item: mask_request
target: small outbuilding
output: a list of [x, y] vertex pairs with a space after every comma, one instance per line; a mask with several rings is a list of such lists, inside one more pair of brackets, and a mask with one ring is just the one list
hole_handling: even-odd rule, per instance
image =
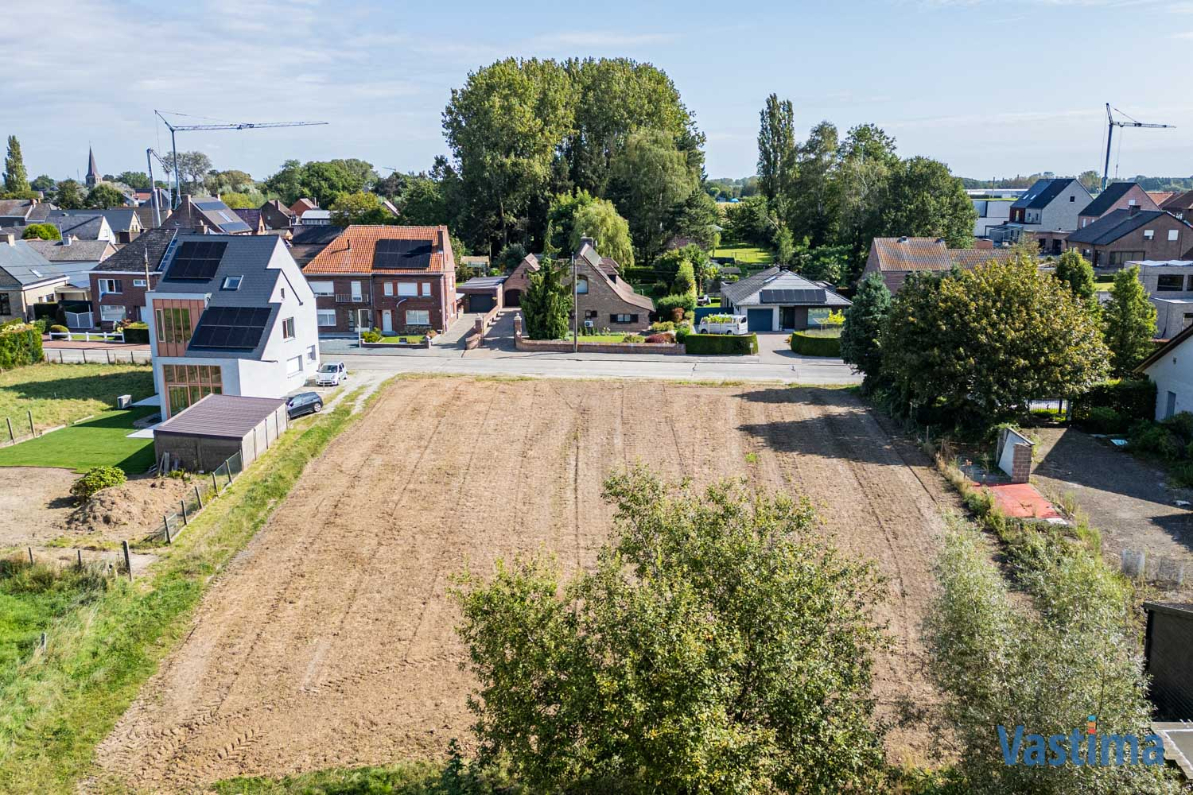
[[160, 462], [166, 453], [170, 455], [170, 465], [193, 471], [213, 471], [230, 458], [239, 454], [241, 467], [246, 467], [273, 444], [288, 427], [286, 401], [282, 399], [209, 394], [154, 429], [155, 458]]
[[465, 304], [465, 311], [476, 313], [486, 313], [495, 308], [503, 308], [503, 286], [506, 280], [505, 276], [489, 277], [475, 277], [457, 286], [457, 292], [464, 296]]

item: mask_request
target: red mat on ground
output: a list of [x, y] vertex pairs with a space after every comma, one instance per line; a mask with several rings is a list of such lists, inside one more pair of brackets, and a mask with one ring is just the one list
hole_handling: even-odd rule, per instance
[[992, 486], [986, 487], [994, 496], [1001, 511], [1008, 516], [1016, 518], [1045, 520], [1062, 518], [1049, 501], [1042, 496], [1032, 485], [1024, 483]]

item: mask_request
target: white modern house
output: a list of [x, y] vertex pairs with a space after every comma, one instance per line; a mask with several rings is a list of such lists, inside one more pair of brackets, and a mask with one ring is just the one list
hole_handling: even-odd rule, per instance
[[186, 234], [174, 238], [160, 263], [161, 276], [154, 289], [146, 294], [146, 319], [150, 326], [155, 387], [162, 400], [163, 418], [171, 417], [209, 394], [279, 398], [303, 386], [319, 367], [319, 355], [315, 297], [283, 241], [275, 235], [257, 236]]
[[1135, 370], [1137, 374], [1146, 376], [1157, 385], [1157, 398], [1154, 418], [1159, 422], [1181, 412], [1193, 412], [1193, 325], [1187, 327], [1141, 363]]

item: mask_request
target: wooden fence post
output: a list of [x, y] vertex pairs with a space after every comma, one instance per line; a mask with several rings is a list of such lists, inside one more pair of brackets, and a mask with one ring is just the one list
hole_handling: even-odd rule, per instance
[[60, 364], [64, 363], [63, 356], [63, 349], [59, 349], [59, 357], [60, 361], [59, 362]]
[[105, 355], [107, 362], [110, 366], [111, 362], [112, 364], [111, 360], [110, 351], [106, 349], [105, 350]]
[[32, 566], [35, 562], [33, 552], [31, 547], [27, 547], [29, 564]]
[[86, 348], [82, 349], [81, 350], [83, 362], [83, 363], [87, 363], [86, 350]]
[[12, 425], [11, 418], [7, 417], [6, 418], [7, 427], [10, 438], [10, 442], [15, 441], [15, 436]]
[[83, 566], [83, 562], [82, 553], [81, 549], [77, 549], [77, 565], [78, 569], [82, 570]]
[[197, 501], [200, 511], [203, 507], [203, 503], [201, 494], [197, 482], [194, 486], [194, 491]]
[[213, 489], [218, 496], [219, 490], [219, 486], [217, 476], [214, 470], [211, 474], [212, 474], [213, 484]]
[[172, 539], [167, 515], [163, 515], [164, 536], [167, 544], [169, 545], [172, 544]]
[[29, 424], [30, 430], [31, 435], [35, 435], [34, 425], [31, 410], [27, 410], [27, 416]]
[[186, 509], [185, 500], [180, 500], [181, 509], [184, 522], [184, 526], [189, 526], [189, 521]]
[[131, 563], [131, 555], [128, 542], [125, 539], [122, 543], [122, 550], [128, 574], [130, 582], [133, 578], [133, 573]]

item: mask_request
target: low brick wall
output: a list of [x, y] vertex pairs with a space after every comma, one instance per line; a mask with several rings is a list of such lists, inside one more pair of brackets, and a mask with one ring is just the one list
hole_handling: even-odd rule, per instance
[[360, 343], [362, 348], [402, 348], [406, 349], [415, 348], [420, 348], [425, 349], [431, 347], [428, 339], [424, 337], [420, 343], [394, 343], [378, 342], [374, 343], [364, 342]]
[[[684, 355], [684, 349], [681, 344], [671, 343], [589, 343], [581, 341], [578, 347], [579, 352], [592, 353]], [[530, 340], [517, 335], [516, 346], [518, 351], [563, 352], [573, 352], [573, 342], [566, 341]]]

